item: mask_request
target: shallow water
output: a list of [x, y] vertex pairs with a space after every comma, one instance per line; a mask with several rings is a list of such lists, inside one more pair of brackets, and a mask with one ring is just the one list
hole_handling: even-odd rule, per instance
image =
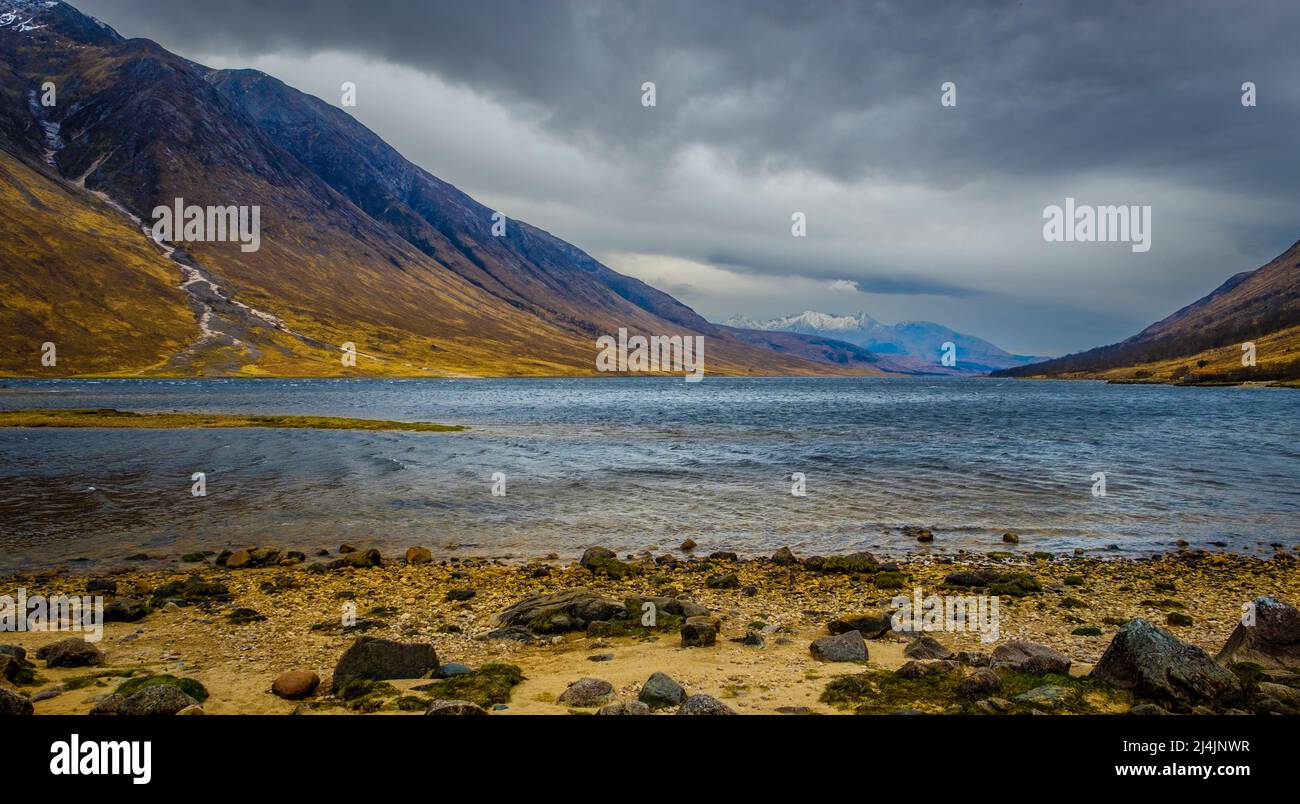
[[[115, 560], [138, 551], [164, 555], [256, 543], [306, 549], [354, 541], [398, 555], [410, 544], [462, 546], [453, 553], [525, 558], [602, 544], [624, 551], [673, 548], [689, 535], [703, 547], [761, 555], [787, 543], [803, 554], [869, 549], [895, 555], [917, 550], [1000, 549], [1004, 530], [1021, 534], [1020, 550], [1119, 549], [1119, 555], [1161, 552], [1181, 537], [1200, 547], [1222, 541], [1235, 551], [1270, 553], [1269, 543], [1300, 544], [1300, 393], [1283, 389], [1175, 387], [978, 379], [710, 378], [696, 385], [673, 379], [5, 381], [0, 407], [112, 407], [128, 410], [333, 415], [470, 424], [471, 431], [457, 434], [249, 430], [176, 431], [0, 429], [0, 570], [80, 559]], [[929, 549], [898, 532], [906, 524], [931, 528], [937, 539]], [[208, 497], [191, 496], [191, 473], [206, 472]], [[791, 495], [791, 473], [806, 475], [807, 496]], [[506, 496], [491, 495], [495, 471], [506, 475]], [[1093, 496], [1095, 472], [1106, 472], [1106, 497]]]

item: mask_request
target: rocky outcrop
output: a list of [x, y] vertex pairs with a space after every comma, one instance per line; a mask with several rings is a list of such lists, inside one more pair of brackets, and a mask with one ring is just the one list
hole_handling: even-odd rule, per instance
[[1092, 677], [1134, 692], [1142, 697], [1188, 705], [1206, 702], [1227, 704], [1240, 696], [1240, 684], [1234, 675], [1215, 662], [1201, 649], [1182, 642], [1175, 636], [1139, 617], [1127, 623], [1116, 635], [1091, 672]]
[[556, 593], [533, 595], [517, 602], [497, 616], [500, 625], [522, 627], [537, 633], [559, 633], [586, 629], [591, 622], [611, 620], [623, 614], [625, 606], [586, 590], [570, 590]]
[[334, 669], [332, 680], [333, 691], [337, 695], [352, 681], [360, 679], [380, 680], [384, 679], [421, 678], [437, 669], [439, 663], [434, 646], [428, 643], [406, 643], [362, 635], [358, 637], [342, 656]]
[[1258, 597], [1252, 603], [1247, 616], [1237, 625], [1216, 657], [1216, 661], [1226, 665], [1242, 661], [1255, 662], [1266, 669], [1300, 673], [1300, 612], [1294, 607], [1273, 597]]

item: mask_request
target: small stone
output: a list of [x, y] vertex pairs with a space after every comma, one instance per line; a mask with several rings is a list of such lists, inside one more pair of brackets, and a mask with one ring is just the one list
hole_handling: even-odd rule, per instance
[[719, 628], [719, 623], [717, 619], [709, 616], [692, 616], [687, 619], [680, 632], [682, 647], [707, 647], [715, 644]]
[[895, 671], [896, 676], [906, 679], [917, 679], [932, 676], [952, 674], [958, 671], [959, 665], [949, 660], [910, 660]]
[[460, 675], [467, 675], [473, 672], [471, 668], [461, 663], [449, 662], [441, 665], [431, 676], [436, 679], [445, 679]]
[[771, 557], [771, 562], [778, 565], [787, 566], [798, 563], [797, 559], [792, 552], [789, 547], [781, 547]]
[[1018, 544], [1020, 540], [1018, 534], [1011, 532], [1007, 532], [1002, 535], [1002, 541], [1006, 543]]
[[1067, 705], [1073, 697], [1073, 692], [1070, 688], [1055, 686], [1043, 686], [1035, 688], [1015, 697], [1014, 701], [1037, 709], [1048, 710], [1055, 710]]
[[711, 576], [706, 581], [706, 587], [714, 589], [734, 589], [739, 587], [739, 582], [738, 575], [734, 572]]
[[408, 564], [427, 564], [432, 562], [432, 552], [426, 548], [419, 546], [411, 546], [406, 552], [404, 561]]
[[696, 542], [692, 539], [688, 538], [681, 543], [680, 548], [683, 551], [689, 551], [693, 550], [698, 546]]
[[445, 594], [445, 599], [449, 601], [466, 601], [476, 596], [477, 590], [470, 588], [460, 588], [450, 590]]

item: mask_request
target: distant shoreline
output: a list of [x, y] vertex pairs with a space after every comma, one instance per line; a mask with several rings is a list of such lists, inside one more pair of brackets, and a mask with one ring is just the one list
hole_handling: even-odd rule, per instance
[[50, 409], [0, 410], [0, 427], [55, 428], [201, 429], [222, 428], [251, 428], [439, 432], [458, 432], [466, 430], [464, 426], [422, 422], [406, 422], [338, 417], [175, 413], [139, 413], [108, 408], [94, 409]]

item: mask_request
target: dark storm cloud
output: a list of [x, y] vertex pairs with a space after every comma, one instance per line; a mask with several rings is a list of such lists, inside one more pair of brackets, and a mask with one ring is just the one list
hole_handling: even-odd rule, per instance
[[[1300, 25], [1300, 7], [1294, 2], [1123, 2], [961, 3], [769, 2], [738, 0], [625, 2], [356, 0], [82, 0], [79, 5], [130, 35], [146, 35], [183, 52], [258, 54], [341, 50], [407, 65], [500, 99], [537, 116], [548, 129], [613, 154], [635, 151], [661, 156], [695, 143], [722, 149], [742, 168], [803, 168], [844, 182], [877, 176], [951, 187], [992, 173], [1038, 175], [1105, 169], [1215, 180], [1239, 189], [1295, 197], [1297, 163], [1259, 157], [1291, 149], [1289, 140], [1300, 122], [1300, 60], [1291, 38]], [[1249, 79], [1259, 86], [1261, 106], [1246, 113], [1239, 104], [1240, 84]], [[639, 105], [640, 85], [649, 79], [658, 85], [658, 108], [650, 114]], [[958, 110], [940, 108], [937, 98], [944, 80], [957, 84]]]

